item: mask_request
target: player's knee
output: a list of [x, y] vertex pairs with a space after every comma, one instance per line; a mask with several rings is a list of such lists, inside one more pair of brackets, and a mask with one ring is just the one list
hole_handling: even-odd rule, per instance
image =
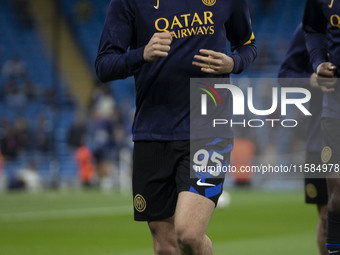
[[192, 251], [197, 249], [197, 247], [200, 247], [201, 243], [203, 240], [204, 236], [201, 235], [194, 231], [192, 231], [189, 229], [179, 229], [177, 230], [176, 231], [177, 241], [179, 246], [181, 249], [182, 250]]
[[159, 232], [160, 232], [160, 229], [158, 225], [153, 223], [149, 223], [149, 227], [151, 234], [153, 238], [157, 237]]
[[164, 225], [160, 224], [157, 222], [149, 222], [149, 226], [151, 233], [154, 245], [154, 253], [157, 255], [173, 255], [178, 254], [178, 248], [176, 240], [174, 233], [171, 229], [164, 229]]
[[340, 194], [338, 193], [339, 194], [334, 194], [329, 198], [328, 207], [329, 211], [330, 211], [340, 214]]
[[173, 255], [177, 254], [177, 250], [176, 246], [170, 245], [164, 245], [161, 247], [157, 247], [154, 252], [155, 252], [156, 255]]
[[326, 225], [327, 221], [327, 206], [325, 206], [324, 209], [325, 210], [321, 210], [319, 216], [320, 219], [323, 225]]
[[175, 240], [169, 236], [162, 235], [164, 236], [156, 235], [156, 234], [151, 236], [153, 236], [154, 247], [154, 251], [156, 255], [174, 255], [178, 253], [178, 248], [177, 244]]

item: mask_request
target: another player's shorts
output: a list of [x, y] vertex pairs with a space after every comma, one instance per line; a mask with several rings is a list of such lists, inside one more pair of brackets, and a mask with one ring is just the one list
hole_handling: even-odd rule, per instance
[[[313, 204], [326, 205], [328, 201], [328, 194], [326, 178], [305, 178], [305, 202], [311, 204]], [[309, 164], [313, 164], [318, 165], [322, 164], [320, 154], [321, 156], [321, 152], [311, 152], [307, 151], [306, 158], [306, 163]]]
[[327, 164], [337, 164], [337, 167], [340, 163], [340, 121], [339, 119], [327, 118], [323, 118], [322, 121], [321, 125], [322, 129], [323, 147], [321, 154], [321, 159], [322, 163]]
[[[213, 178], [209, 178], [203, 170], [201, 174], [192, 176], [192, 168], [194, 164], [198, 165], [202, 163], [206, 160], [205, 156], [208, 156], [210, 161], [213, 154], [213, 160], [219, 160], [222, 166], [229, 165], [230, 159], [230, 153], [232, 149], [232, 139], [203, 139], [193, 147], [199, 151], [190, 152], [190, 141], [136, 141], [134, 145], [133, 164], [133, 189], [134, 219], [137, 221], [155, 221], [165, 219], [174, 215], [177, 202], [178, 194], [183, 191], [187, 191], [199, 194], [213, 201], [216, 205], [219, 197], [223, 190], [224, 176], [224, 172], [217, 176], [213, 172]], [[191, 159], [191, 154], [196, 156], [196, 159]]]

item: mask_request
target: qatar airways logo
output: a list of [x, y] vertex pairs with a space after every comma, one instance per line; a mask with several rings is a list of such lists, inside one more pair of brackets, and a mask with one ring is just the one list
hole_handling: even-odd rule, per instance
[[[229, 84], [215, 84], [213, 87], [203, 83], [201, 83], [202, 87], [199, 88], [204, 92], [201, 96], [201, 116], [208, 115], [208, 99], [214, 102], [215, 107], [224, 107], [220, 96], [218, 90], [223, 89], [229, 90], [233, 99], [233, 115], [245, 115], [245, 106], [247, 106], [248, 110], [255, 115], [260, 116], [267, 116], [273, 114], [280, 107], [281, 116], [287, 116], [287, 105], [293, 105], [306, 116], [310, 116], [312, 115], [303, 104], [309, 102], [311, 98], [311, 93], [306, 89], [298, 87], [284, 87], [280, 88], [274, 87], [272, 89], [272, 106], [268, 109], [255, 109], [254, 103], [253, 88], [248, 86], [247, 93], [247, 101], [245, 100], [245, 96], [242, 90], [237, 86]], [[244, 119], [241, 121], [236, 122], [232, 120], [222, 119], [213, 119], [213, 127], [220, 125], [240, 126], [257, 127], [261, 127], [268, 123], [273, 128], [278, 122], [284, 127], [294, 127], [298, 125], [298, 121], [294, 119], [265, 119], [252, 119], [248, 120]], [[279, 91], [281, 95], [280, 105], [279, 102]], [[215, 109], [209, 109], [212, 112]]]

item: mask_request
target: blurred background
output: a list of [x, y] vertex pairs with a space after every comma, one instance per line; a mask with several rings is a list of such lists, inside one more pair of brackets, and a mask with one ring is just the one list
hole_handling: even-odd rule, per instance
[[[31, 188], [25, 187], [27, 180], [35, 183], [31, 189], [53, 188], [96, 187], [103, 189], [129, 190], [129, 182], [131, 159], [131, 127], [134, 111], [134, 78], [119, 80], [109, 84], [102, 84], [96, 78], [94, 71], [94, 63], [100, 36], [109, 3], [109, 0], [0, 0], [0, 137], [1, 147], [0, 170], [2, 174], [0, 190]], [[258, 48], [258, 56], [255, 62], [243, 73], [237, 76], [245, 79], [242, 89], [246, 90], [250, 78], [277, 77], [278, 69], [283, 59], [295, 28], [301, 21], [304, 2], [291, 0], [282, 1], [266, 0], [250, 0], [250, 5], [253, 27]], [[236, 128], [236, 144], [239, 138], [243, 162], [238, 162], [238, 151], [233, 155], [235, 164], [265, 162], [276, 164], [280, 162], [303, 162], [303, 152], [304, 132], [303, 125], [299, 125], [292, 133], [277, 127], [269, 130], [259, 129]], [[256, 104], [262, 106], [271, 105], [271, 84], [259, 80], [255, 87]], [[276, 181], [253, 177], [252, 185], [264, 187], [279, 187]], [[226, 185], [233, 185], [236, 176], [228, 178]], [[297, 183], [291, 180], [290, 184], [284, 183], [284, 187], [296, 187]], [[252, 177], [242, 176], [245, 182]], [[245, 147], [250, 148], [247, 152], [243, 151]]]

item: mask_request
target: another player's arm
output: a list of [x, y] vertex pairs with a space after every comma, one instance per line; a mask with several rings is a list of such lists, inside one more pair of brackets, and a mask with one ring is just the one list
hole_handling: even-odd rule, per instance
[[318, 65], [316, 73], [317, 73], [317, 77], [316, 79], [318, 84], [319, 84], [322, 91], [328, 93], [336, 91], [334, 87], [336, 83], [335, 71], [336, 67], [333, 63], [329, 62], [324, 62]]
[[334, 86], [336, 82], [335, 78], [335, 72], [336, 66], [328, 61], [327, 52], [327, 37], [326, 39], [327, 20], [323, 14], [318, 0], [307, 0], [305, 11], [303, 19], [303, 28], [305, 32], [306, 41], [306, 45], [310, 55], [310, 60], [313, 64], [313, 68], [317, 75], [317, 81], [320, 87], [323, 92], [334, 92]]
[[224, 53], [214, 51], [206, 49], [200, 49], [200, 55], [195, 55], [193, 65], [201, 67], [201, 72], [216, 74], [235, 73], [239, 73], [245, 69], [249, 64], [253, 62], [257, 55], [257, 49], [255, 45], [255, 38], [251, 28], [249, 10], [246, 0], [241, 0], [236, 3], [233, 0], [231, 16], [226, 24], [226, 32], [228, 39], [231, 43], [232, 56], [229, 56]]
[[286, 54], [285, 58], [280, 67], [278, 74], [278, 78], [306, 78], [310, 77], [313, 72], [310, 66], [310, 60], [309, 55], [306, 48], [305, 37], [304, 32], [302, 28], [302, 23], [296, 29], [294, 33], [293, 37]]
[[[280, 86], [294, 86], [298, 84], [295, 83], [296, 79], [290, 79], [293, 78], [309, 78], [309, 82], [303, 82], [308, 79], [299, 80], [298, 85], [307, 88], [320, 89], [316, 79], [317, 76], [310, 66], [310, 60], [309, 55], [306, 48], [305, 36], [304, 32], [302, 28], [302, 23], [296, 29], [289, 47], [284, 60], [280, 67], [278, 74], [279, 82]], [[285, 78], [291, 78], [289, 79], [283, 79]]]

